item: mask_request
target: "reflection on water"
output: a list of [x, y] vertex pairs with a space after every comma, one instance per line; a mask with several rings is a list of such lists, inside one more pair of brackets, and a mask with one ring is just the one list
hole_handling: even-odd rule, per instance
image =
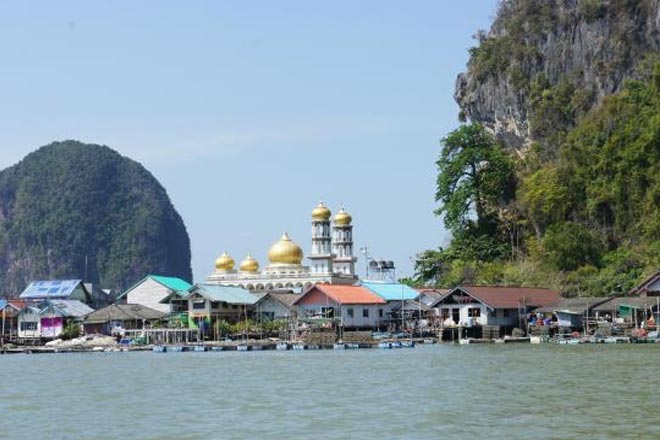
[[3, 422], [0, 438], [106, 439], [214, 439], [218, 438], [321, 439], [466, 439], [485, 436], [492, 439], [659, 438], [660, 380], [655, 369], [660, 359], [660, 344], [650, 345], [590, 345], [568, 346], [541, 345], [423, 346], [412, 349], [285, 352], [151, 353], [107, 353], [0, 356], [0, 412]]

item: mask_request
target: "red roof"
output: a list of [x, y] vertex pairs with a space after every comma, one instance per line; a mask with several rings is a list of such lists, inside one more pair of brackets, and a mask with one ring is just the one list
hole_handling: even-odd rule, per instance
[[318, 284], [312, 287], [299, 298], [296, 303], [301, 302], [303, 298], [312, 296], [315, 292], [320, 292], [339, 304], [385, 304], [386, 301], [366, 288], [359, 286], [351, 286], [329, 285]]
[[550, 289], [544, 288], [508, 287], [482, 286], [461, 286], [456, 289], [461, 289], [483, 303], [493, 308], [506, 309], [514, 309], [520, 306], [527, 306], [538, 307], [550, 305], [557, 303], [561, 298], [558, 292]]

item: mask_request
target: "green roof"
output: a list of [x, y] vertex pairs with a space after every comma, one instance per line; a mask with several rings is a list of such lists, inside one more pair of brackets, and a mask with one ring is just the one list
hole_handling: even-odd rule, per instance
[[179, 291], [187, 291], [193, 286], [186, 281], [179, 278], [173, 277], [168, 277], [157, 275], [150, 275], [148, 276], [172, 290]]

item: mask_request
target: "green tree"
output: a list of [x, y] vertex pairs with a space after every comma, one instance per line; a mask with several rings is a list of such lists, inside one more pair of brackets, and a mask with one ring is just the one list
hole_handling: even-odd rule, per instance
[[548, 261], [554, 265], [557, 269], [567, 271], [575, 270], [585, 265], [600, 266], [600, 261], [603, 248], [597, 236], [583, 225], [578, 223], [569, 222], [554, 225], [549, 228], [544, 237], [543, 244], [547, 253]]
[[513, 167], [510, 159], [485, 131], [480, 124], [466, 124], [452, 132], [441, 141], [442, 147], [440, 158], [436, 163], [438, 167], [438, 173], [436, 191], [436, 200], [442, 204], [434, 213], [444, 218], [444, 223], [448, 230], [454, 233], [474, 224], [479, 228], [488, 225], [496, 215], [497, 207], [505, 204], [513, 197], [515, 186]]

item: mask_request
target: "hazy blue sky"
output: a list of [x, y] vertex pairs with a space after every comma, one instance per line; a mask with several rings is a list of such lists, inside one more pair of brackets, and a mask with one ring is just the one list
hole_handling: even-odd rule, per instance
[[342, 202], [354, 218], [356, 249], [367, 244], [373, 256], [395, 260], [400, 276], [411, 275], [414, 254], [448, 240], [434, 214], [434, 190], [439, 139], [456, 126], [458, 109], [452, 98], [456, 75], [464, 69], [473, 33], [490, 25], [497, 0], [451, 1], [236, 1], [113, 1], [1, 2], [0, 9], [0, 167], [11, 166], [31, 151], [54, 140], [72, 139], [104, 144], [141, 163], [161, 181], [184, 220], [191, 238], [195, 282], [212, 272], [214, 259], [225, 249], [239, 262], [249, 250], [264, 266], [268, 248], [286, 230], [307, 254], [310, 246], [310, 211], [321, 199], [335, 212]]

